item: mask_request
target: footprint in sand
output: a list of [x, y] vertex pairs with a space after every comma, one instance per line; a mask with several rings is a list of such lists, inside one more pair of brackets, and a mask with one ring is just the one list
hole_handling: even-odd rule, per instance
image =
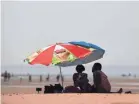
[[12, 96], [12, 94], [9, 94], [9, 96]]

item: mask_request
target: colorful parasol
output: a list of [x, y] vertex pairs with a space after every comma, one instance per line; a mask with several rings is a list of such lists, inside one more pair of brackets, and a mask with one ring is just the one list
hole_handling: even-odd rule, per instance
[[[61, 67], [71, 66], [81, 64], [85, 64], [101, 58], [103, 55], [105, 51], [99, 47], [90, 43], [82, 42], [70, 42], [66, 43], [57, 43], [41, 49], [36, 52], [32, 54], [23, 61], [27, 61], [30, 65], [39, 64], [40, 64], [48, 66], [51, 65], [60, 66], [60, 74], [62, 75], [61, 71]], [[63, 86], [63, 81], [62, 84]]]

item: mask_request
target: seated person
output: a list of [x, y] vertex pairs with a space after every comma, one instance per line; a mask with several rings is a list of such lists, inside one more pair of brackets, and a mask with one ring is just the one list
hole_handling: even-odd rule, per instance
[[[111, 86], [109, 81], [108, 78], [105, 73], [101, 71], [102, 67], [103, 66], [99, 63], [95, 63], [93, 67], [92, 68], [93, 75], [94, 85], [92, 87], [92, 92], [101, 93], [122, 93], [123, 91], [123, 89], [121, 88], [116, 92], [111, 92]], [[126, 92], [125, 93], [129, 92], [130, 94], [131, 92], [131, 91], [128, 91]]]
[[89, 82], [88, 84], [89, 81], [87, 77], [88, 77], [86, 73], [82, 73], [84, 70], [85, 72], [85, 67], [82, 65], [77, 65], [76, 68], [77, 73], [74, 73], [73, 75], [73, 79], [74, 85], [75, 87], [79, 87], [82, 92], [88, 92], [89, 88], [88, 90]]
[[93, 92], [102, 93], [110, 93], [111, 89], [111, 86], [109, 81], [108, 78], [105, 73], [101, 71], [102, 67], [103, 66], [99, 63], [95, 63], [93, 67], [92, 66], [93, 77], [94, 83], [93, 88]]

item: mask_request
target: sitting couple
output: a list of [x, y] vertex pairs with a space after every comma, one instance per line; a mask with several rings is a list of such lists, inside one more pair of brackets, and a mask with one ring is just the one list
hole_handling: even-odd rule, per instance
[[[82, 72], [85, 71], [85, 67], [82, 65], [77, 65], [76, 68], [77, 73], [75, 73], [73, 74], [73, 78], [74, 86], [67, 86], [64, 91], [66, 93], [71, 92], [75, 92], [75, 93], [79, 92], [86, 93], [94, 93], [92, 92], [97, 93], [113, 93], [109, 91], [111, 91], [111, 86], [109, 81], [107, 77], [104, 72], [101, 71], [102, 67], [103, 66], [99, 63], [95, 63], [93, 67], [92, 68], [93, 78], [94, 84], [92, 86], [89, 84], [88, 75], [85, 73]], [[122, 87], [118, 92], [114, 92], [117, 93], [122, 93]]]

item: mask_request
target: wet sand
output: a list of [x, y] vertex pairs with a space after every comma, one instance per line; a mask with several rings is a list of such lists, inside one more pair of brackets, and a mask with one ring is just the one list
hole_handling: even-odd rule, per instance
[[[62, 82], [57, 82], [54, 76], [52, 79], [51, 77], [50, 81], [46, 81], [44, 78], [42, 82], [39, 81], [39, 77], [38, 79], [33, 78], [32, 82], [29, 82], [27, 78], [23, 79], [22, 78], [22, 82], [20, 82], [20, 78], [16, 77], [14, 78], [13, 78], [9, 81], [8, 82], [4, 82], [2, 78], [1, 81], [1, 90], [2, 94], [6, 94], [19, 93], [29, 94], [33, 94], [37, 93], [36, 91], [36, 87], [41, 87], [43, 90], [45, 85], [53, 84], [53, 85], [57, 83], [61, 83]], [[130, 90], [134, 93], [139, 93], [139, 78], [131, 78], [133, 79], [129, 78], [109, 78], [109, 79], [111, 83], [112, 89], [113, 92], [118, 90], [118, 89], [122, 87], [124, 91], [128, 91]], [[65, 78], [64, 82], [64, 86], [71, 85], [73, 85], [72, 78], [70, 77], [66, 78]], [[90, 83], [91, 84], [93, 84], [91, 80]], [[43, 93], [43, 91], [39, 92], [42, 93]]]
[[[116, 91], [120, 88], [122, 87], [124, 90], [125, 91], [131, 90], [134, 94], [125, 94], [124, 93], [120, 94], [98, 94], [94, 93], [86, 94], [64, 94], [43, 94], [43, 89], [45, 85], [60, 83], [61, 82], [56, 82], [56, 80], [55, 79], [51, 79], [49, 82], [44, 80], [41, 82], [39, 82], [39, 79], [33, 79], [32, 82], [28, 82], [28, 79], [23, 79], [21, 83], [19, 78], [14, 78], [7, 82], [4, 82], [2, 78], [1, 80], [1, 84], [2, 82], [1, 89], [1, 100], [2, 104], [139, 104], [139, 85], [139, 79], [135, 78], [137, 79], [131, 78], [133, 79], [127, 78], [110, 78], [110, 80], [112, 87], [112, 91]], [[71, 85], [73, 84], [72, 79], [73, 78], [66, 78], [65, 77], [64, 86]], [[37, 87], [41, 87], [42, 89], [42, 91], [38, 94], [37, 95], [36, 88]], [[90, 81], [91, 85], [92, 84], [91, 81]], [[138, 94], [136, 94], [134, 93], [138, 93]]]

